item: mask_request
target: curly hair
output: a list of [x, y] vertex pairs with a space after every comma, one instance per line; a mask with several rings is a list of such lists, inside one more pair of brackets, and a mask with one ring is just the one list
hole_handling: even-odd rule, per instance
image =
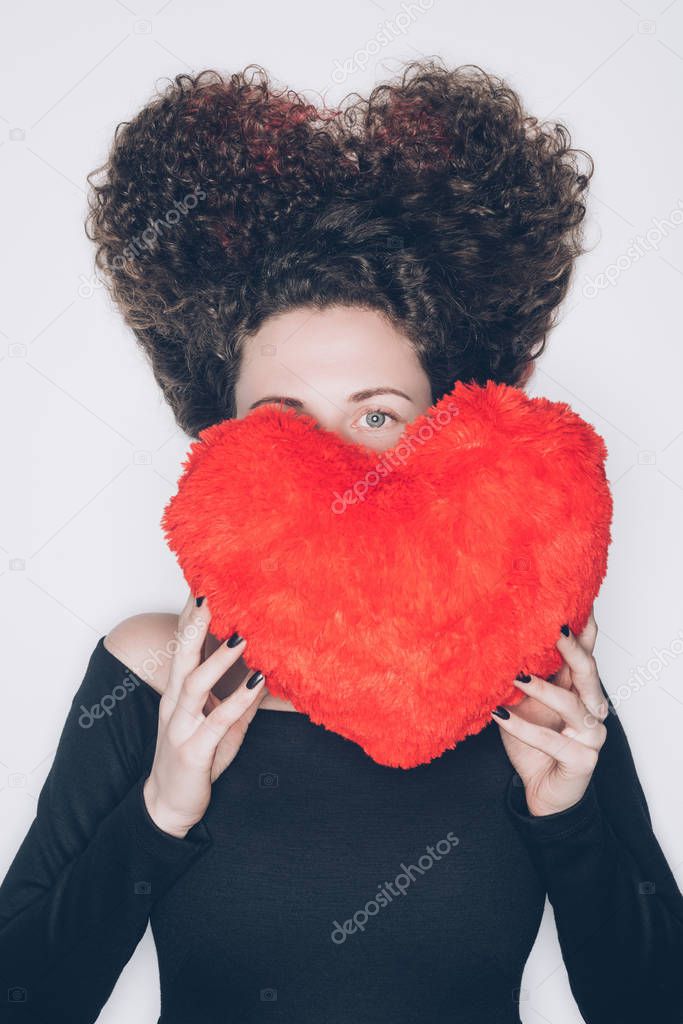
[[[563, 124], [543, 124], [525, 113], [517, 93], [503, 80], [472, 64], [449, 69], [432, 58], [407, 63], [399, 80], [377, 85], [367, 99], [350, 92], [338, 109], [312, 103], [292, 90], [275, 88], [265, 69], [253, 64], [228, 77], [210, 68], [195, 75], [179, 74], [129, 121], [118, 124], [106, 162], [90, 173], [86, 235], [96, 243], [95, 263], [113, 300], [149, 358], [154, 375], [179, 425], [192, 436], [219, 420], [235, 416], [234, 390], [244, 343], [268, 317], [296, 307], [356, 306], [379, 311], [410, 340], [431, 383], [435, 402], [457, 381], [519, 383], [542, 350], [582, 248], [583, 195], [594, 169], [590, 155], [570, 147], [570, 134]], [[589, 168], [582, 174], [577, 155], [586, 155]]]

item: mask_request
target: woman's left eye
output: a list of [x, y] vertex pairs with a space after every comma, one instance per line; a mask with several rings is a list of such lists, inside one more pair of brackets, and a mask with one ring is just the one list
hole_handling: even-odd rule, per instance
[[362, 414], [360, 418], [361, 420], [368, 416], [369, 421], [368, 426], [372, 429], [377, 429], [383, 427], [387, 418], [391, 419], [395, 423], [399, 422], [399, 418], [394, 414], [386, 410], [378, 409], [374, 409]]

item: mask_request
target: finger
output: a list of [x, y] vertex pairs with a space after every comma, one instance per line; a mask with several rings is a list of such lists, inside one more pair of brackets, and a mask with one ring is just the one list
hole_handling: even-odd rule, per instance
[[[592, 653], [597, 636], [597, 626], [593, 614], [592, 608], [585, 626], [578, 638], [581, 644], [588, 653]], [[571, 689], [572, 685], [571, 673], [568, 665], [564, 661], [559, 670], [548, 678], [559, 687], [567, 689]]]
[[598, 627], [594, 615], [594, 606], [592, 606], [586, 623], [578, 638], [579, 643], [591, 654], [594, 650], [598, 633]]
[[203, 645], [210, 621], [210, 612], [207, 599], [203, 599], [201, 604], [197, 606], [197, 599], [191, 591], [179, 615], [174, 641], [175, 647], [169, 670], [168, 681], [165, 690], [166, 702], [166, 710], [173, 710], [179, 699], [182, 687], [187, 675], [201, 663]]
[[530, 681], [526, 682], [516, 679], [512, 682], [526, 694], [558, 713], [566, 725], [561, 731], [563, 735], [568, 736], [599, 750], [602, 746], [606, 737], [606, 729], [602, 722], [598, 722], [591, 716], [586, 716], [587, 708], [576, 692], [560, 688], [538, 676], [531, 675]]
[[496, 716], [496, 721], [500, 728], [513, 735], [527, 745], [548, 755], [564, 767], [567, 772], [582, 775], [591, 773], [597, 761], [598, 752], [595, 748], [587, 746], [576, 739], [566, 736], [554, 730], [528, 721], [509, 710], [510, 718], [502, 719]]
[[204, 719], [187, 742], [188, 750], [202, 762], [212, 756], [221, 740], [230, 729], [238, 723], [242, 725], [242, 736], [249, 722], [244, 719], [245, 714], [256, 703], [253, 713], [257, 710], [258, 704], [264, 695], [265, 679], [262, 674], [260, 679], [252, 688], [246, 685], [256, 675], [252, 671], [249, 676], [232, 694], [227, 697]]
[[226, 641], [213, 651], [209, 657], [195, 667], [185, 678], [177, 701], [175, 715], [188, 714], [200, 722], [209, 692], [230, 668], [241, 656], [246, 646], [246, 640], [240, 637], [240, 642], [230, 648]]
[[604, 720], [608, 711], [607, 704], [603, 697], [595, 659], [593, 655], [582, 646], [570, 629], [568, 637], [561, 633], [556, 645], [569, 667], [572, 683], [586, 707], [588, 713], [600, 721]]

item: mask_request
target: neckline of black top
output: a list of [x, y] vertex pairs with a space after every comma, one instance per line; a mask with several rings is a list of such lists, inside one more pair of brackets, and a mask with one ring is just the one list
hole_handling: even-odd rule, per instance
[[[491, 728], [483, 730], [473, 737], [467, 737], [453, 748], [446, 750], [437, 758], [409, 769], [381, 764], [370, 757], [358, 743], [323, 725], [315, 722], [304, 712], [279, 710], [272, 708], [258, 708], [249, 724], [242, 746], [242, 759], [251, 752], [260, 757], [267, 750], [273, 760], [304, 749], [317, 765], [322, 760], [331, 767], [340, 763], [350, 768], [363, 766], [374, 774], [406, 775], [421, 776], [427, 773], [444, 770], [452, 757], [462, 757], [466, 746], [470, 749], [481, 744], [486, 745], [497, 738]], [[102, 636], [98, 645], [106, 658], [114, 660], [120, 671], [143, 684], [141, 688], [148, 694], [156, 711], [161, 694], [104, 646]]]

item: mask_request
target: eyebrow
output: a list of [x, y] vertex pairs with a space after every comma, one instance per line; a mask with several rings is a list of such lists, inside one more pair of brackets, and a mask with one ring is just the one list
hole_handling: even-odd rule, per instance
[[[406, 393], [399, 389], [391, 387], [376, 387], [351, 393], [346, 400], [349, 402], [357, 403], [381, 394], [394, 394], [407, 400], [412, 403], [414, 401]], [[256, 401], [250, 405], [249, 410], [266, 403], [273, 402], [282, 402], [291, 406], [302, 408], [304, 403], [301, 400], [284, 396], [267, 396]]]

